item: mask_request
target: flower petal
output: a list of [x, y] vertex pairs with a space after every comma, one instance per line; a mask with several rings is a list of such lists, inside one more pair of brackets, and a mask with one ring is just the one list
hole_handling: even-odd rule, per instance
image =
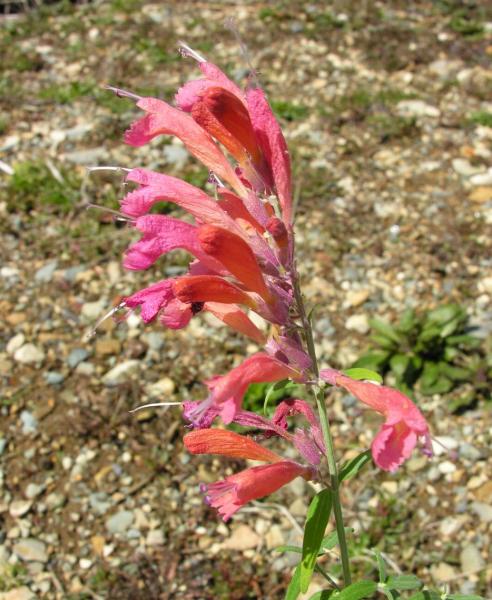
[[220, 177], [226, 181], [241, 195], [245, 190], [243, 185], [224, 155], [214, 142], [209, 134], [196, 123], [190, 115], [175, 108], [161, 100], [147, 97], [139, 100], [136, 105], [149, 114], [133, 123], [125, 135], [125, 142], [134, 146], [142, 146], [158, 135], [165, 134], [173, 135], [179, 138], [192, 155]]
[[417, 436], [415, 432], [402, 423], [392, 426], [384, 425], [374, 439], [371, 448], [374, 461], [381, 469], [388, 471], [395, 471], [411, 454], [417, 443]]
[[160, 310], [175, 298], [173, 290], [174, 279], [167, 279], [154, 284], [147, 288], [143, 289], [124, 299], [124, 304], [131, 308], [135, 308], [141, 305], [141, 317], [146, 324], [151, 321], [156, 317]]
[[198, 275], [194, 276], [184, 276], [176, 279], [174, 286], [174, 293], [181, 301], [186, 303], [205, 302], [213, 302], [239, 304], [245, 305], [252, 309], [257, 307], [256, 303], [252, 297], [231, 283], [221, 277], [213, 275]]
[[257, 443], [246, 436], [228, 430], [220, 429], [199, 429], [186, 434], [183, 439], [184, 444], [188, 451], [194, 454], [215, 454], [238, 458], [262, 461], [270, 463], [277, 462], [283, 460], [280, 456]]
[[258, 329], [249, 318], [244, 311], [234, 304], [226, 304], [214, 302], [206, 302], [203, 309], [210, 312], [217, 318], [233, 329], [247, 336], [260, 345], [264, 344], [266, 340], [265, 334]]
[[201, 247], [205, 253], [221, 263], [233, 275], [250, 290], [256, 292], [267, 302], [272, 300], [271, 294], [266, 285], [260, 268], [253, 252], [250, 247], [242, 238], [227, 230], [210, 225], [204, 225], [199, 228], [198, 236]]
[[202, 490], [206, 493], [206, 500], [208, 504], [216, 509], [226, 522], [245, 503], [269, 495], [299, 476], [311, 479], [312, 473], [311, 469], [298, 464], [292, 461], [285, 460], [271, 464], [250, 468], [228, 477], [224, 480], [211, 484], [203, 486]]
[[248, 90], [246, 95], [249, 112], [257, 140], [271, 171], [281, 206], [283, 219], [286, 224], [291, 222], [292, 216], [291, 173], [290, 160], [287, 146], [280, 127], [270, 107], [263, 91], [258, 88]]

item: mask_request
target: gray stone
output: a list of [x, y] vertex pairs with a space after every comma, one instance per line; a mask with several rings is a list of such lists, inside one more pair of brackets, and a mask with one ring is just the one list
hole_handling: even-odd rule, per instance
[[87, 149], [70, 152], [65, 154], [65, 158], [66, 160], [75, 164], [82, 165], [93, 166], [97, 165], [100, 161], [104, 161], [108, 155], [106, 150], [100, 146], [96, 148]]
[[133, 512], [125, 510], [123, 510], [116, 513], [106, 520], [106, 528], [108, 532], [112, 534], [123, 533], [128, 530], [133, 522], [134, 518]]
[[13, 551], [21, 560], [30, 562], [32, 561], [44, 563], [48, 561], [48, 555], [46, 551], [46, 547], [43, 542], [33, 538], [27, 538], [17, 542], [14, 546]]
[[27, 586], [23, 586], [19, 587], [13, 588], [6, 592], [0, 592], [0, 600], [35, 600], [36, 596]]
[[146, 539], [146, 545], [151, 546], [159, 546], [164, 544], [164, 532], [160, 529], [155, 529], [157, 530], [152, 530], [148, 532]]
[[473, 175], [470, 179], [470, 184], [477, 186], [488, 186], [492, 185], [492, 168], [489, 168], [486, 173], [481, 173]]
[[65, 375], [61, 373], [53, 371], [50, 371], [45, 373], [44, 372], [43, 376], [46, 381], [49, 385], [57, 385], [62, 383], [65, 379]]
[[84, 265], [78, 265], [76, 266], [70, 267], [66, 269], [63, 273], [63, 277], [66, 281], [71, 282], [75, 281], [76, 278], [78, 274], [86, 270], [86, 266]]
[[65, 504], [66, 499], [64, 495], [60, 493], [52, 492], [46, 498], [46, 505], [49, 510], [55, 510], [61, 507]]
[[8, 342], [6, 348], [7, 354], [14, 355], [17, 350], [23, 346], [25, 341], [25, 337], [23, 333], [19, 333], [12, 337]]
[[101, 515], [107, 512], [111, 507], [113, 503], [106, 493], [102, 492], [97, 492], [89, 495], [89, 503], [91, 507], [96, 513]]
[[158, 351], [163, 348], [165, 342], [164, 338], [161, 333], [155, 332], [148, 332], [141, 337], [148, 345], [152, 350]]
[[26, 488], [25, 492], [25, 496], [29, 499], [33, 499], [38, 496], [44, 491], [45, 487], [44, 485], [40, 485], [33, 483], [29, 483]]
[[471, 505], [472, 510], [477, 514], [481, 521], [487, 523], [492, 522], [492, 505], [480, 502], [473, 502]]
[[435, 107], [428, 104], [421, 100], [417, 100], [406, 100], [400, 101], [397, 105], [397, 110], [400, 115], [405, 116], [425, 117], [429, 117], [436, 118], [440, 116], [440, 111]]
[[173, 380], [168, 377], [165, 377], [155, 382], [147, 385], [145, 389], [146, 393], [152, 398], [157, 398], [164, 397], [173, 393], [175, 389], [175, 384]]
[[37, 270], [34, 276], [34, 280], [39, 283], [46, 283], [50, 282], [58, 264], [57, 260], [46, 263], [44, 266]]
[[482, 568], [485, 564], [484, 560], [478, 548], [472, 544], [468, 544], [461, 552], [460, 555], [460, 560], [463, 573], [471, 573], [476, 571]]
[[25, 434], [33, 433], [37, 431], [38, 422], [36, 418], [33, 414], [25, 410], [21, 412], [20, 417], [22, 424], [22, 432]]
[[14, 355], [14, 359], [18, 362], [24, 364], [33, 364], [40, 363], [45, 359], [45, 354], [43, 350], [37, 347], [31, 343], [27, 343], [22, 346], [15, 351]]
[[364, 334], [368, 333], [370, 328], [367, 316], [364, 314], [356, 314], [349, 317], [346, 321], [345, 326], [348, 330], [355, 331], [359, 333]]
[[102, 377], [103, 384], [109, 387], [115, 386], [125, 382], [134, 374], [138, 371], [140, 364], [138, 360], [127, 360], [115, 366]]
[[20, 518], [28, 513], [32, 505], [32, 500], [16, 500], [10, 503], [9, 510], [9, 514], [14, 518]]
[[91, 322], [101, 317], [107, 305], [106, 300], [102, 299], [97, 301], [92, 302], [88, 302], [83, 305], [81, 311], [81, 316], [85, 318], [85, 320]]
[[452, 160], [452, 165], [455, 172], [464, 177], [470, 177], [483, 171], [483, 167], [474, 166], [467, 160], [463, 158], [457, 158]]
[[460, 457], [468, 460], [472, 462], [479, 460], [482, 456], [481, 451], [470, 444], [465, 442], [465, 443], [460, 444], [459, 449], [459, 453]]
[[432, 451], [435, 456], [439, 456], [452, 450], [455, 450], [458, 446], [458, 442], [453, 438], [449, 436], [436, 436], [432, 442]]
[[88, 362], [82, 362], [76, 367], [75, 372], [81, 375], [89, 376], [93, 375], [95, 371], [95, 367], [92, 363]]

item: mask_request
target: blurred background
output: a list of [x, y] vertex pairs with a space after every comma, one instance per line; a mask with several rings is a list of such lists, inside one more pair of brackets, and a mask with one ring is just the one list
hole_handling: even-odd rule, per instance
[[[375, 576], [371, 548], [380, 548], [394, 571], [414, 572], [431, 586], [492, 597], [491, 369], [492, 365], [492, 73], [492, 12], [487, 1], [445, 0], [428, 1], [236, 2], [115, 0], [81, 3], [1, 0], [0, 5], [0, 380], [0, 599], [209, 599], [282, 598], [297, 557], [273, 551], [279, 544], [298, 543], [310, 492], [302, 480], [242, 511], [227, 525], [204, 505], [197, 486], [236, 471], [242, 463], [183, 454], [180, 408], [129, 411], [142, 403], [205, 397], [203, 379], [224, 372], [256, 347], [205, 319], [194, 319], [185, 331], [166, 331], [158, 324], [144, 327], [136, 314], [119, 324], [108, 318], [90, 340], [86, 337], [100, 317], [125, 296], [161, 278], [182, 273], [188, 257], [175, 252], [144, 273], [126, 272], [121, 267], [122, 252], [137, 235], [107, 211], [88, 207], [89, 202], [114, 210], [124, 193], [123, 174], [116, 171], [88, 172], [88, 167], [107, 165], [159, 169], [206, 188], [207, 173], [175, 139], [161, 138], [142, 148], [125, 147], [121, 134], [140, 113], [128, 99], [119, 99], [103, 88], [108, 84], [172, 101], [178, 85], [199, 75], [193, 60], [180, 58], [176, 45], [182, 39], [243, 83], [248, 71], [225, 20], [233, 16], [288, 139], [294, 165], [297, 214], [298, 261], [308, 302], [315, 305], [316, 341], [323, 366], [369, 365], [412, 396], [431, 422], [433, 433], [442, 442], [431, 461], [416, 453], [395, 476], [369, 468], [343, 491], [347, 521], [354, 529], [350, 549], [358, 575]], [[351, 398], [339, 392], [330, 408], [340, 461], [369, 447], [378, 422]], [[248, 408], [263, 407], [264, 388], [255, 385], [247, 395]], [[326, 566], [337, 575], [336, 557], [327, 557]]]

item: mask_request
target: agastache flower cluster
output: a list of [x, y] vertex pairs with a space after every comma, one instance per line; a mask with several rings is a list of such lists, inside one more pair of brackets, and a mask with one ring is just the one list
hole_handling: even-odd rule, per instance
[[[133, 98], [145, 114], [125, 133], [125, 142], [140, 147], [161, 134], [179, 137], [187, 150], [209, 169], [216, 197], [178, 178], [138, 168], [129, 171], [125, 180], [137, 186], [121, 200], [121, 212], [142, 236], [125, 251], [124, 266], [135, 271], [149, 268], [163, 255], [179, 247], [192, 256], [186, 275], [164, 279], [126, 298], [121, 305], [130, 310], [140, 308], [141, 318], [147, 323], [157, 318], [166, 328], [184, 328], [192, 318], [206, 311], [264, 348], [224, 375], [207, 380], [208, 397], [200, 402], [184, 402], [184, 416], [195, 430], [185, 435], [184, 442], [189, 451], [196, 454], [208, 453], [265, 461], [266, 466], [253, 467], [204, 488], [208, 502], [227, 520], [244, 503], [271, 493], [297, 476], [316, 480], [321, 456], [326, 450], [318, 420], [308, 403], [297, 399], [279, 404], [272, 421], [242, 410], [243, 397], [250, 383], [289, 380], [310, 384], [326, 385], [313, 376], [313, 355], [305, 351], [299, 318], [298, 280], [294, 260], [293, 210], [290, 160], [284, 136], [264, 94], [252, 76], [244, 92], [217, 67], [184, 45], [181, 53], [196, 60], [203, 76], [182, 86], [175, 96], [176, 105], [112, 88], [118, 95]], [[373, 459], [383, 469], [394, 470], [408, 457], [420, 438], [424, 438], [428, 449], [428, 428], [420, 412], [402, 393], [367, 382], [356, 381], [330, 368], [319, 373], [322, 379], [332, 385], [341, 386], [387, 418], [373, 445]], [[279, 436], [293, 443], [306, 464], [284, 459], [244, 436], [210, 426], [218, 416], [226, 425], [233, 422], [265, 430], [265, 437]], [[173, 202], [192, 217], [192, 222], [149, 212], [159, 201]], [[301, 413], [309, 424], [309, 429], [288, 433], [286, 417]], [[257, 326], [250, 313], [255, 313], [269, 325], [268, 336]]]

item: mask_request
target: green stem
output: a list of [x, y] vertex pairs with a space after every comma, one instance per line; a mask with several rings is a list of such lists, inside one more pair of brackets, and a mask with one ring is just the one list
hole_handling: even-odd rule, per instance
[[[335, 455], [333, 440], [330, 429], [330, 425], [325, 402], [325, 392], [319, 386], [315, 386], [314, 393], [326, 449], [326, 456], [328, 464], [333, 502], [333, 508], [340, 550], [343, 574], [345, 586], [351, 585], [351, 579], [349, 559], [339, 489], [339, 478]], [[319, 370], [313, 336], [312, 327], [306, 314], [298, 277], [296, 272], [293, 277], [294, 291], [296, 301], [305, 334], [308, 352], [312, 362], [312, 369], [317, 379], [319, 376]]]

